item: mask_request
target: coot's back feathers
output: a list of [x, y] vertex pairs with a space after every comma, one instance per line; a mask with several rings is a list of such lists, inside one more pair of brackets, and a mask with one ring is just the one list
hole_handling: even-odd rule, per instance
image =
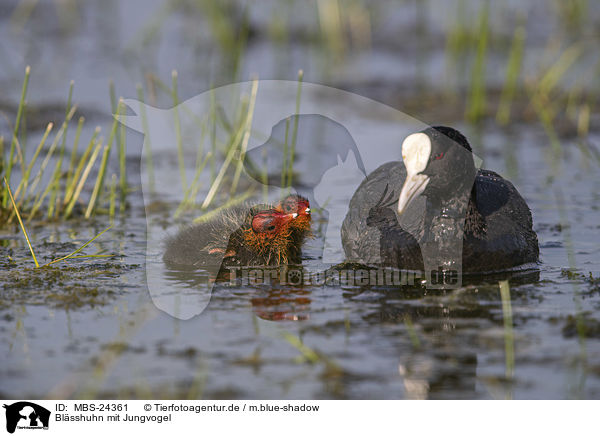
[[[348, 213], [342, 226], [342, 242], [348, 261], [391, 266], [412, 270], [423, 270], [423, 260], [418, 249], [424, 239], [435, 240], [441, 236], [431, 239], [431, 232], [441, 232], [440, 227], [431, 229], [432, 215], [440, 212], [441, 196], [461, 195], [445, 187], [442, 172], [464, 167], [465, 163], [475, 165], [464, 160], [453, 163], [449, 157], [452, 146], [460, 146], [471, 152], [471, 148], [464, 136], [452, 128], [438, 126], [422, 131], [429, 137], [427, 162], [420, 160], [415, 164], [424, 167], [411, 174], [425, 174], [429, 179], [424, 188], [419, 187], [420, 194], [411, 199], [400, 216], [395, 204], [382, 207], [381, 200], [387, 192], [399, 193], [405, 186], [407, 171], [404, 162], [389, 162], [376, 169], [359, 186], [351, 200]], [[539, 255], [537, 236], [533, 230], [531, 213], [525, 201], [510, 181], [489, 170], [477, 170], [473, 184], [467, 187], [464, 221], [462, 272], [487, 272], [505, 270], [522, 264], [537, 262]], [[427, 142], [427, 138], [422, 135], [413, 140], [409, 148], [415, 149], [415, 142]], [[467, 158], [472, 159], [469, 152]]]
[[473, 235], [470, 231], [465, 232], [466, 239], [463, 248], [463, 263], [468, 266], [468, 270], [480, 272], [504, 270], [523, 264], [537, 262], [539, 255], [538, 237], [532, 229], [533, 221], [529, 207], [512, 183], [491, 170], [480, 170], [475, 181], [475, 194], [477, 211], [484, 217], [486, 227], [484, 235]]
[[[393, 161], [382, 165], [367, 176], [356, 190], [350, 202], [347, 214], [341, 228], [341, 237], [346, 259], [351, 262], [370, 264], [382, 264], [391, 265], [395, 262], [386, 262], [387, 256], [382, 256], [379, 249], [380, 245], [381, 233], [377, 227], [368, 225], [367, 220], [372, 208], [376, 206], [388, 184], [391, 190], [398, 194], [406, 177], [406, 169], [401, 161]], [[407, 232], [419, 239], [422, 235], [423, 227], [424, 199], [416, 199], [411, 208], [406, 213], [402, 220], [408, 225], [398, 226], [402, 231]], [[394, 204], [386, 208], [398, 219]], [[407, 265], [402, 268], [415, 269], [411, 265]], [[419, 264], [422, 266], [422, 259]]]

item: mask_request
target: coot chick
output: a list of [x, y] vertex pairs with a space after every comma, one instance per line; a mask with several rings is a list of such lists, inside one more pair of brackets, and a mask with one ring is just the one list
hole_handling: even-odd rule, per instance
[[[486, 272], [506, 270], [523, 264], [537, 262], [539, 255], [537, 235], [533, 230], [531, 213], [525, 201], [513, 185], [493, 171], [476, 169], [471, 148], [466, 138], [455, 129], [443, 126], [436, 126], [408, 136], [402, 144], [403, 162], [389, 162], [379, 167], [366, 178], [355, 192], [342, 227], [342, 242], [346, 256], [350, 261], [370, 262], [376, 259], [383, 265], [412, 270], [424, 270], [423, 258], [436, 257], [446, 267], [458, 266], [464, 272]], [[420, 246], [423, 256], [417, 255], [415, 243]], [[456, 260], [457, 241], [460, 254]], [[390, 199], [391, 192], [398, 196]]]
[[310, 220], [307, 228], [305, 221], [310, 212], [309, 205], [296, 207], [302, 214], [295, 211], [285, 212], [283, 205], [294, 204], [295, 198], [288, 197], [275, 206], [261, 205], [249, 207], [244, 206], [227, 209], [208, 221], [188, 226], [166, 241], [166, 249], [162, 259], [170, 266], [187, 269], [206, 268], [210, 267], [223, 268], [230, 266], [275, 265], [300, 262], [301, 244], [310, 229]]
[[290, 237], [292, 242], [292, 246], [300, 248], [307, 237], [311, 236], [311, 212], [309, 200], [297, 194], [290, 194], [274, 206], [275, 210], [286, 214], [296, 213], [297, 217], [289, 224], [291, 231]]

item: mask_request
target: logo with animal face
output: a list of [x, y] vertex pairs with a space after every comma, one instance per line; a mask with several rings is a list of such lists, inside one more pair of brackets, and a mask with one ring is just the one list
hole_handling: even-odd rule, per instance
[[22, 401], [8, 405], [4, 404], [6, 419], [6, 429], [8, 433], [14, 433], [16, 429], [48, 429], [51, 412], [43, 407], [31, 402]]

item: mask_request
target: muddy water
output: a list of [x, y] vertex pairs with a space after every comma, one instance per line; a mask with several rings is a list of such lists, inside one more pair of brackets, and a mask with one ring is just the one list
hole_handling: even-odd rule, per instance
[[[493, 280], [446, 292], [401, 288], [302, 286], [231, 286], [228, 282], [216, 286], [206, 310], [196, 317], [182, 322], [158, 310], [151, 304], [145, 282], [145, 220], [139, 203], [99, 247], [116, 256], [109, 261], [74, 261], [58, 268], [67, 274], [55, 282], [49, 273], [37, 282], [22, 282], [33, 275], [11, 265], [3, 274], [2, 343], [4, 350], [2, 393], [9, 397], [34, 397], [42, 395], [159, 396], [171, 397], [300, 398], [540, 398], [597, 397], [600, 389], [598, 327], [600, 255], [596, 239], [600, 212], [593, 208], [600, 180], [596, 162], [590, 162], [574, 144], [567, 143], [557, 171], [551, 171], [551, 160], [542, 132], [524, 126], [513, 134], [490, 128], [480, 138], [485, 147], [485, 166], [506, 175], [508, 163], [519, 162], [512, 179], [530, 204], [540, 242], [542, 261], [538, 277], [515, 277], [511, 282], [516, 357], [513, 381], [506, 380], [503, 317], [498, 285]], [[74, 230], [62, 226], [31, 229], [41, 255], [53, 256], [73, 249], [58, 242], [70, 239], [79, 244], [102, 227], [103, 223], [76, 225]], [[31, 264], [21, 240], [11, 239], [2, 250], [11, 254], [17, 265]], [[320, 356], [315, 362], [303, 360], [302, 353], [285, 338], [289, 334], [299, 338]], [[322, 251], [317, 238], [305, 248], [305, 264], [317, 268]], [[583, 312], [590, 337], [580, 340], [576, 332], [574, 317]], [[516, 157], [505, 154], [507, 142], [526, 145]], [[100, 366], [105, 370], [98, 380], [88, 378], [91, 370]], [[575, 264], [576, 275], [566, 273], [570, 251]], [[8, 274], [17, 274], [22, 280], [18, 288]], [[543, 183], [552, 176], [552, 185]], [[73, 291], [78, 297], [66, 298]]]
[[[562, 150], [553, 154], [544, 130], [536, 123], [515, 123], [503, 130], [488, 121], [477, 129], [454, 120], [452, 124], [468, 136], [485, 166], [511, 179], [530, 205], [540, 243], [541, 257], [540, 272], [511, 278], [515, 360], [513, 377], [507, 377], [503, 316], [498, 285], [494, 278], [446, 292], [409, 288], [311, 286], [241, 286], [224, 283], [217, 285], [204, 312], [189, 320], [179, 320], [155, 308], [148, 293], [146, 268], [165, 273], [157, 255], [146, 259], [147, 231], [160, 238], [170, 226], [160, 209], [147, 215], [140, 189], [129, 196], [130, 208], [88, 253], [103, 250], [112, 258], [70, 261], [44, 273], [32, 272], [28, 251], [16, 229], [2, 232], [0, 248], [0, 353], [0, 395], [5, 398], [74, 397], [271, 398], [600, 398], [600, 174], [598, 157], [574, 136], [561, 136]], [[62, 104], [71, 76], [78, 81], [76, 96], [99, 123], [109, 118], [107, 80], [113, 76], [119, 92], [134, 97], [134, 84], [146, 66], [165, 78], [173, 67], [185, 72], [180, 80], [184, 97], [205, 90], [223, 63], [217, 59], [206, 65], [197, 59], [183, 65], [169, 48], [180, 33], [168, 30], [156, 65], [146, 63], [155, 58], [113, 56], [110, 48], [120, 43], [102, 38], [111, 20], [99, 19], [88, 39], [67, 37], [82, 33], [62, 33], [60, 26], [40, 29], [52, 36], [47, 43], [67, 38], [67, 47], [33, 64], [31, 101]], [[38, 255], [46, 260], [66, 254], [109, 225], [107, 218], [31, 226], [30, 233]], [[293, 78], [293, 71], [304, 67], [309, 81], [326, 81], [328, 76], [318, 69], [319, 55], [298, 43], [289, 72], [277, 73], [276, 47], [259, 39], [249, 47], [244, 69], [263, 72], [261, 77]], [[369, 92], [368, 72], [382, 72], [374, 94], [400, 86], [385, 79], [394, 66], [401, 65], [405, 81], [413, 83], [416, 71], [386, 47], [361, 59], [347, 59], [347, 87]], [[314, 214], [315, 239], [308, 242], [303, 254], [306, 268], [323, 268], [319, 213]], [[432, 89], [444, 81], [436, 73], [444, 47], [432, 24], [432, 50], [423, 66], [431, 74]], [[122, 39], [132, 41], [145, 19], [115, 6]], [[40, 34], [34, 35], [7, 51], [16, 66], [37, 53]], [[130, 131], [131, 185], [140, 186], [139, 165], [140, 135]], [[18, 98], [21, 68], [3, 71], [2, 82], [9, 102]], [[529, 43], [534, 54], [555, 22], [538, 18]], [[47, 87], [37, 76], [45, 64], [58, 66], [48, 80], [61, 86]], [[82, 22], [93, 22], [96, 6], [92, 3], [80, 10]], [[333, 185], [330, 194], [340, 203], [348, 202], [347, 193]], [[84, 62], [75, 62], [75, 55], [87, 48], [95, 54]], [[387, 20], [375, 36], [393, 33]], [[599, 132], [591, 132], [588, 143], [600, 144]], [[584, 335], [577, 334], [577, 316], [584, 320]], [[40, 2], [47, 13], [53, 14], [54, 2]], [[193, 75], [203, 76], [206, 83], [191, 85]], [[200, 49], [200, 59], [210, 59], [211, 49]], [[438, 114], [424, 111], [420, 115], [426, 122]], [[162, 207], [177, 207], [165, 194]], [[439, 16], [429, 12], [429, 23], [439, 22]], [[314, 354], [296, 345], [299, 338]], [[177, 172], [165, 158], [165, 170]]]

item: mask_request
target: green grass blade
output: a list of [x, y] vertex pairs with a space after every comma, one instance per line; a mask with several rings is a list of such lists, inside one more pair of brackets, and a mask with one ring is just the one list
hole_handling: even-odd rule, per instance
[[404, 318], [404, 323], [407, 329], [408, 334], [413, 348], [417, 349], [421, 348], [421, 343], [411, 318], [408, 314]]
[[[46, 264], [45, 264], [41, 267], [46, 267], [48, 266], [70, 258], [82, 251], [83, 249], [103, 234], [109, 230], [113, 227], [111, 224], [110, 226], [101, 232], [85, 243], [80, 247], [71, 253], [67, 255], [57, 259], [55, 259]], [[87, 257], [97, 257], [100, 255], [91, 255], [89, 256], [84, 256]]]
[[177, 82], [178, 74], [176, 70], [172, 70], [172, 94], [173, 106], [174, 125], [176, 140], [178, 162], [182, 186], [183, 191], [187, 190], [187, 182], [186, 177], [184, 156], [181, 133], [181, 129], [178, 104], [179, 104], [177, 89]]
[[27, 243], [35, 264], [37, 269], [38, 266], [39, 268], [39, 264], [36, 257], [28, 235], [25, 227], [22, 220], [14, 199], [8, 182], [6, 177], [4, 177], [4, 182], [7, 190], [15, 212], [19, 222], [22, 231], [26, 239]]
[[480, 13], [479, 20], [479, 33], [477, 41], [477, 48], [471, 76], [471, 83], [466, 110], [466, 117], [468, 121], [475, 122], [479, 121], [485, 114], [486, 108], [486, 80], [485, 76], [486, 72], [487, 43], [489, 30], [488, 19], [489, 21], [489, 2], [486, 1]]
[[154, 169], [151, 140], [144, 101], [144, 93], [141, 85], [138, 83], [136, 87], [138, 99], [140, 103], [140, 113], [144, 138], [144, 151], [146, 155], [146, 164], [148, 175], [148, 181], [151, 193], [155, 192], [155, 186]]
[[[56, 163], [52, 179], [55, 180], [61, 177], [62, 173], [62, 165], [64, 157], [68, 127], [69, 122], [66, 123], [62, 139], [62, 143], [60, 148], [59, 157]], [[54, 183], [55, 188], [52, 191], [50, 195], [49, 205], [47, 215], [48, 219], [54, 217], [55, 207], [60, 187], [60, 183]], [[65, 115], [65, 119], [70, 121], [69, 113], [71, 109], [74, 81], [71, 80], [68, 93], [67, 104]]]
[[64, 134], [68, 123], [74, 114], [76, 110], [76, 105], [71, 110], [62, 124], [55, 137], [51, 145], [42, 162], [38, 171], [31, 184], [29, 191], [30, 195], [34, 192], [38, 184], [41, 180], [47, 166], [56, 149]]
[[520, 23], [515, 30], [509, 56], [506, 74], [505, 84], [501, 94], [500, 101], [496, 117], [497, 122], [502, 125], [506, 125], [510, 120], [510, 114], [511, 104], [515, 94], [522, 63], [526, 36], [526, 28], [524, 23]]
[[506, 376], [507, 380], [512, 380], [514, 376], [515, 359], [514, 350], [514, 342], [513, 323], [511, 301], [509, 282], [506, 280], [499, 282], [500, 291], [502, 303], [502, 307], [504, 324], [505, 354]]
[[79, 179], [85, 165], [96, 143], [96, 138], [100, 131], [100, 127], [98, 126], [93, 133], [91, 138], [86, 149], [80, 159], [77, 168], [76, 168], [72, 178], [68, 184], [66, 188], [66, 193], [62, 204], [66, 205], [70, 202], [74, 193]]
[[106, 172], [106, 168], [111, 148], [109, 144], [106, 144], [103, 149], [103, 152], [100, 167], [94, 187], [84, 215], [86, 219], [89, 219], [95, 206], [98, 197], [99, 197], [101, 189], [104, 183], [104, 177]]
[[242, 194], [236, 197], [232, 198], [220, 206], [194, 219], [192, 223], [198, 223], [205, 222], [211, 219], [222, 211], [236, 205], [244, 202], [254, 194], [254, 189], [252, 188]]
[[[119, 172], [120, 198], [120, 209], [121, 213], [124, 212], [126, 205], [126, 196], [128, 192], [127, 177], [126, 152], [126, 128], [125, 124], [121, 124], [118, 144]], [[123, 113], [125, 111], [122, 109]]]
[[[21, 190], [26, 191], [29, 183], [29, 177], [32, 169], [51, 131], [53, 127], [53, 123], [48, 123], [45, 131], [43, 136], [30, 161], [25, 171], [22, 176], [21, 181], [18, 186], [14, 194], [15, 199], [19, 199], [20, 194]], [[18, 202], [20, 206], [23, 202]]]
[[211, 157], [211, 153], [210, 152], [206, 154], [204, 159], [197, 167], [194, 177], [190, 186], [186, 192], [183, 199], [176, 210], [174, 214], [174, 218], [177, 218], [186, 208], [193, 204], [199, 187], [198, 181], [201, 174], [206, 165]]
[[[12, 170], [14, 156], [16, 145], [20, 124], [21, 119], [25, 103], [25, 98], [27, 91], [30, 74], [30, 66], [27, 66], [25, 70], [25, 76], [24, 81], [22, 87], [22, 91], [17, 113], [16, 121], [15, 122], [9, 155], [9, 157], [6, 168], [6, 179], [10, 181]], [[2, 206], [6, 208], [8, 196], [4, 195], [2, 199]], [[9, 189], [7, 184], [5, 189]]]
[[116, 181], [117, 179], [116, 174], [113, 173], [111, 179], [110, 189], [109, 204], [109, 216], [111, 224], [114, 222], [115, 211], [116, 195]]
[[320, 362], [321, 358], [314, 350], [302, 343], [302, 342], [299, 338], [292, 334], [287, 332], [282, 332], [283, 338], [291, 345], [299, 351], [300, 351], [304, 358], [311, 363], [315, 364]]
[[67, 218], [69, 217], [76, 202], [86, 181], [88, 176], [102, 146], [101, 140], [99, 141], [93, 152], [77, 185], [70, 201], [65, 210], [64, 217]]
[[251, 94], [250, 101], [246, 116], [244, 129], [245, 129], [240, 151], [238, 162], [230, 191], [231, 195], [235, 194], [243, 166], [248, 143], [250, 138], [255, 105], [258, 88], [258, 80], [254, 79], [252, 83]]
[[116, 134], [119, 123], [118, 121], [121, 108], [122, 108], [122, 102], [120, 99], [117, 109], [117, 116], [114, 118], [112, 127], [109, 136], [107, 144], [105, 145], [99, 170], [94, 188], [85, 213], [85, 218], [88, 219], [91, 215], [104, 185], [104, 180], [109, 157]]
[[77, 155], [77, 151], [84, 122], [85, 122], [85, 117], [81, 116], [78, 121], [78, 124], [76, 130], [74, 141], [72, 147], [70, 160], [69, 167], [67, 171], [66, 180], [66, 186], [70, 186], [73, 173], [75, 167], [75, 163]]
[[303, 70], [299, 70], [298, 75], [298, 86], [297, 91], [295, 112], [296, 116], [294, 119], [294, 124], [292, 134], [291, 145], [290, 150], [288, 172], [288, 186], [291, 186], [292, 182], [293, 174], [293, 168], [295, 156], [295, 152], [296, 146], [300, 107], [301, 99], [301, 94], [303, 78]]
[[288, 163], [287, 163], [289, 156], [289, 131], [290, 119], [288, 116], [286, 119], [284, 139], [283, 150], [283, 154], [281, 176], [281, 186], [282, 195], [281, 193], [282, 199], [284, 195], [283, 193], [287, 186], [287, 177]]

